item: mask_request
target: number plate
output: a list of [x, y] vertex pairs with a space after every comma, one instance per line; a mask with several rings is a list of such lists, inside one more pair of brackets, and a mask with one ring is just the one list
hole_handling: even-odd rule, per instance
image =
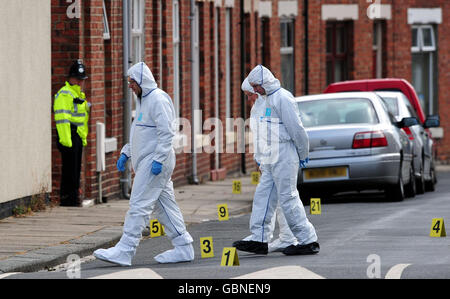
[[348, 168], [346, 167], [332, 167], [328, 168], [303, 169], [303, 177], [304, 181], [322, 180], [333, 179], [337, 179], [348, 178]]

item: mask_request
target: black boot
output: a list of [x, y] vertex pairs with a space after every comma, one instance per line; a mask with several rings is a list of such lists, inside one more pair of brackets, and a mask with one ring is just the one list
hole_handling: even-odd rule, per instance
[[235, 241], [232, 246], [239, 250], [253, 253], [258, 254], [267, 254], [268, 252], [268, 243], [265, 243], [253, 241], [247, 241], [241, 240], [239, 241]]
[[320, 251], [320, 247], [318, 243], [314, 242], [309, 244], [303, 245], [292, 245], [284, 249], [283, 252], [286, 255], [303, 255], [316, 254]]

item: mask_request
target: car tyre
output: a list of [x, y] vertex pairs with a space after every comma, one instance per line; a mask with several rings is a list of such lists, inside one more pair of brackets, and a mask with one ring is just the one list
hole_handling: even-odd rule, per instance
[[405, 189], [405, 193], [406, 197], [411, 197], [409, 198], [415, 197], [416, 193], [416, 183], [415, 174], [413, 166], [413, 164], [411, 164], [410, 171], [410, 177], [409, 182], [406, 186]]
[[399, 202], [404, 200], [405, 198], [405, 193], [402, 175], [402, 167], [400, 164], [400, 172], [399, 176], [398, 181], [395, 185], [388, 186], [385, 191], [385, 196], [386, 200]]
[[425, 187], [424, 170], [423, 161], [421, 164], [420, 175], [420, 177], [416, 178], [416, 194], [424, 194], [425, 192]]
[[429, 181], [425, 181], [425, 190], [427, 191], [431, 191], [431, 192], [435, 191], [435, 185], [437, 181], [436, 177], [435, 168], [433, 164], [430, 168], [430, 179]]

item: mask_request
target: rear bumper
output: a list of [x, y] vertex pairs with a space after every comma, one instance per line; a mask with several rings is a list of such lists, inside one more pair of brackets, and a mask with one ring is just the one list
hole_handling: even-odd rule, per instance
[[330, 167], [348, 167], [348, 178], [326, 178], [314, 180], [304, 180], [303, 175], [303, 170], [299, 169], [298, 181], [299, 187], [311, 190], [336, 192], [347, 191], [358, 191], [370, 189], [384, 189], [387, 185], [391, 185], [398, 182], [398, 176], [400, 172], [400, 154], [382, 154], [384, 155], [365, 156], [346, 158], [338, 158], [313, 160], [308, 163], [307, 169]]

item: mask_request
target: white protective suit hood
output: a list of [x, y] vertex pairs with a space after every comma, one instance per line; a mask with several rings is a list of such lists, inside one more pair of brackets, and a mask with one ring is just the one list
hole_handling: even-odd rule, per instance
[[255, 94], [256, 93], [252, 86], [251, 85], [248, 80], [248, 76], [243, 82], [241, 86], [241, 88], [244, 92], [245, 91]]
[[158, 87], [156, 82], [152, 73], [148, 67], [144, 62], [141, 62], [134, 65], [128, 70], [127, 75], [132, 79], [138, 83], [142, 90], [142, 98], [149, 94], [152, 91]]
[[269, 69], [261, 65], [258, 65], [250, 72], [247, 78], [248, 78], [248, 82], [252, 85], [261, 85], [264, 89], [266, 93], [266, 95], [270, 95], [272, 94], [281, 88], [281, 85], [278, 79], [276, 79]]
[[142, 93], [140, 98], [136, 103], [136, 116], [132, 123], [129, 143], [125, 145], [122, 151], [127, 157], [131, 157], [133, 168], [136, 171], [141, 161], [147, 157], [162, 163], [166, 160], [173, 150], [172, 145], [173, 137], [175, 134], [175, 129], [173, 126], [175, 119], [175, 112], [172, 101], [169, 95], [157, 87], [157, 84], [149, 68], [143, 61], [132, 66], [127, 73], [130, 78], [136, 81], [142, 89]]

